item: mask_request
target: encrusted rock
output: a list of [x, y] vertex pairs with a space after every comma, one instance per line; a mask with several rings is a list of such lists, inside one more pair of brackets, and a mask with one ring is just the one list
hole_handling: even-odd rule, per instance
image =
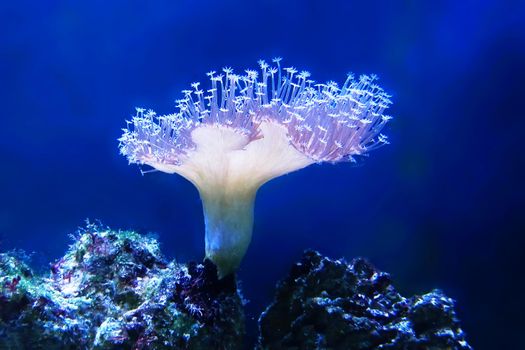
[[242, 305], [233, 277], [218, 280], [215, 266], [207, 261], [201, 264], [192, 263], [187, 265], [167, 262], [162, 255], [155, 239], [127, 231], [115, 231], [94, 225], [89, 225], [74, 237], [75, 241], [64, 257], [51, 265], [51, 273], [47, 278], [35, 277], [26, 264], [9, 254], [0, 254], [0, 349], [210, 349], [241, 349], [244, 330], [244, 320]]
[[354, 349], [358, 350], [371, 349], [415, 349], [444, 349], [472, 349], [467, 343], [454, 312], [454, 301], [438, 290], [434, 290], [424, 295], [406, 298], [397, 293], [388, 274], [377, 270], [364, 259], [355, 259], [349, 264], [343, 260], [332, 260], [312, 251], [307, 251], [301, 261], [294, 265], [288, 277], [279, 283], [274, 301], [259, 318], [260, 336], [258, 345], [260, 349]]

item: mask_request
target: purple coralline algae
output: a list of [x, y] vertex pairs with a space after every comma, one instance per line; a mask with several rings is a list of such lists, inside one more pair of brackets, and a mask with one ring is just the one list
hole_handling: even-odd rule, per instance
[[332, 260], [312, 251], [305, 253], [301, 261], [294, 266], [286, 279], [279, 283], [274, 301], [262, 314], [259, 320], [260, 333], [258, 349], [353, 349], [357, 350], [372, 349], [407, 350], [467, 350], [472, 348], [467, 343], [454, 311], [454, 301], [437, 289], [423, 295], [406, 298], [400, 295], [392, 286], [390, 276], [386, 273], [378, 271], [364, 259], [355, 259], [349, 263], [342, 260]]
[[74, 237], [75, 241], [65, 256], [52, 264], [50, 274], [46, 278], [35, 276], [24, 262], [9, 254], [0, 254], [0, 349], [223, 349], [241, 349], [244, 331], [244, 319], [241, 300], [233, 278], [218, 280], [215, 267], [211, 262], [184, 264], [166, 261], [162, 255], [155, 239], [128, 231], [115, 231], [93, 225], [89, 225]]

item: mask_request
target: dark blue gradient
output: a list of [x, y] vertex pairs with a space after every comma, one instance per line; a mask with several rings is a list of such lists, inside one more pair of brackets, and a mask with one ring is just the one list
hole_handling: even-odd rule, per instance
[[257, 58], [285, 57], [284, 63], [309, 70], [317, 81], [343, 81], [347, 72], [379, 74], [382, 86], [393, 95], [392, 121], [385, 132], [393, 144], [376, 151], [358, 167], [347, 164], [315, 166], [271, 181], [259, 191], [256, 208], [254, 239], [239, 274], [246, 298], [252, 301], [247, 305], [250, 333], [255, 334], [255, 318], [272, 296], [274, 284], [307, 247], [334, 257], [367, 256], [378, 268], [392, 273], [398, 289], [409, 295], [438, 287], [457, 300], [459, 315], [472, 345], [477, 349], [514, 349], [520, 340], [523, 323], [523, 252], [525, 244], [525, 161], [523, 156], [525, 31], [524, 6], [517, 1], [279, 1], [91, 1], [80, 2], [52, 1], [3, 1], [0, 6], [0, 156], [2, 167], [0, 174], [0, 249], [22, 248], [34, 252], [38, 264], [61, 256], [69, 243], [68, 235], [87, 218], [98, 219], [112, 227], [157, 232], [167, 255], [183, 261], [203, 258], [203, 220], [197, 190], [181, 177], [156, 172], [142, 177], [137, 166], [128, 166], [125, 158], [119, 155], [116, 141], [136, 105], [154, 109], [160, 113], [171, 113], [181, 91], [194, 81], [206, 81], [205, 72], [228, 65], [238, 70], [256, 67]]

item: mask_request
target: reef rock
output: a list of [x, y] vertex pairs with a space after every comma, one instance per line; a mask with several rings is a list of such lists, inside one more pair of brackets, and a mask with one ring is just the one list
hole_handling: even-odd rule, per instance
[[216, 268], [211, 262], [183, 264], [168, 263], [161, 254], [156, 239], [127, 231], [114, 231], [93, 225], [89, 225], [74, 237], [75, 241], [65, 256], [52, 265], [50, 275], [45, 278], [35, 276], [22, 260], [8, 254], [0, 254], [0, 349], [233, 349], [241, 349], [244, 331], [244, 319], [241, 300], [233, 277], [218, 280]]
[[433, 349], [472, 349], [465, 340], [465, 334], [461, 329], [454, 311], [454, 301], [437, 289], [423, 295], [406, 298], [397, 293], [388, 274], [377, 270], [363, 259], [355, 259], [349, 264], [342, 260], [332, 260], [312, 251], [307, 251], [301, 261], [294, 265], [288, 277], [278, 285], [274, 302], [264, 311], [259, 320], [260, 334], [258, 348], [263, 349], [397, 349]]

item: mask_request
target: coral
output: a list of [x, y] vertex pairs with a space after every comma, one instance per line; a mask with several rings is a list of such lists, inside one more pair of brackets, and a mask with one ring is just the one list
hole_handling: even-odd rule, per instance
[[217, 265], [221, 277], [235, 271], [245, 254], [251, 239], [255, 196], [259, 187], [271, 179], [316, 163], [350, 161], [387, 142], [387, 137], [380, 133], [390, 117], [383, 113], [390, 104], [389, 96], [375, 83], [376, 77], [363, 75], [356, 80], [350, 74], [341, 87], [335, 83], [315, 84], [307, 71], [299, 72], [294, 68], [281, 69], [280, 59], [275, 59], [276, 68], [263, 61], [259, 61], [261, 73], [249, 69], [244, 76], [234, 74], [231, 68], [223, 69], [224, 74], [208, 73], [212, 84], [206, 95], [198, 83], [192, 84], [192, 90], [183, 90], [184, 98], [178, 101], [178, 113], [158, 116], [151, 110], [138, 109], [135, 117], [131, 120], [120, 139], [120, 152], [127, 157], [130, 163], [145, 164], [167, 173], [177, 173], [192, 182], [198, 189], [203, 203], [206, 231], [205, 236], [206, 256]]
[[393, 287], [388, 274], [377, 270], [363, 259], [355, 259], [349, 264], [342, 260], [332, 260], [322, 256], [316, 252], [310, 251], [305, 253], [301, 261], [294, 266], [288, 277], [278, 285], [274, 302], [263, 313], [259, 320], [260, 333], [259, 349], [400, 349], [463, 349], [472, 349], [467, 343], [454, 311], [454, 302], [437, 289], [426, 294], [409, 298], [402, 297]]
[[6, 254], [0, 254], [0, 349], [7, 349], [238, 349], [242, 347], [242, 336], [244, 332], [244, 321], [241, 301], [233, 278], [218, 280], [215, 266], [207, 260], [202, 264], [193, 263], [186, 265], [168, 261], [162, 256], [156, 239], [128, 231], [115, 231], [91, 224], [74, 236], [75, 241], [64, 257], [52, 264], [50, 276], [46, 278], [36, 277], [25, 264]]

